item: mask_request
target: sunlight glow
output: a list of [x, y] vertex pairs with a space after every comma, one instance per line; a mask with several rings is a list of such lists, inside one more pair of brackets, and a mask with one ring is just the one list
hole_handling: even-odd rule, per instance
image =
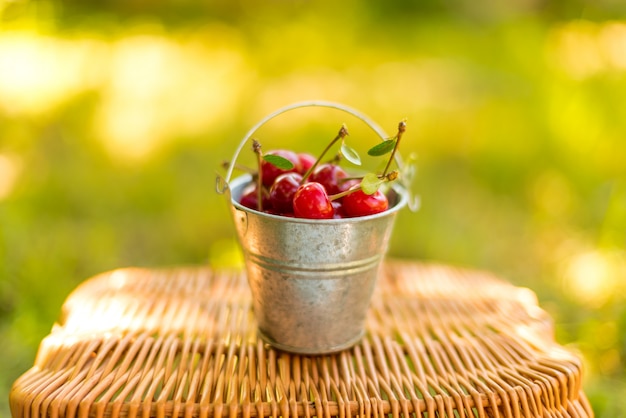
[[245, 72], [244, 54], [233, 31], [221, 26], [214, 26], [178, 37], [160, 32], [138, 35], [134, 33], [115, 40], [105, 41], [85, 33], [75, 38], [66, 38], [43, 36], [33, 32], [8, 32], [0, 35], [0, 111], [15, 115], [35, 115], [51, 111], [79, 94], [91, 91], [98, 93], [94, 121], [94, 133], [114, 156], [134, 158], [146, 157], [166, 141], [177, 137], [199, 135], [212, 126], [228, 119], [233, 113], [241, 93], [247, 86], [250, 75]]
[[0, 108], [10, 114], [22, 113], [27, 114], [38, 114], [49, 110], [76, 94], [98, 83], [98, 69], [102, 68], [101, 63], [96, 59], [104, 45], [100, 42], [88, 39], [74, 40], [65, 40], [48, 37], [43, 37], [27, 32], [8, 32], [0, 36]]
[[13, 190], [22, 168], [22, 165], [20, 161], [17, 157], [4, 154], [0, 154], [0, 201], [8, 197]]
[[[349, 68], [344, 72], [337, 71], [327, 68], [316, 68], [297, 72], [277, 79], [267, 84], [259, 96], [257, 114], [266, 114], [287, 103], [310, 99], [323, 99], [346, 103], [358, 103], [358, 109], [375, 109], [377, 123], [388, 118], [395, 122], [398, 117], [397, 108], [409, 113], [431, 109], [442, 111], [455, 111], [468, 107], [471, 103], [468, 78], [454, 62], [441, 59], [418, 60], [386, 62], [375, 66], [370, 72], [359, 67]], [[392, 98], [395, 105], [391, 108], [380, 104], [389, 103]], [[289, 119], [280, 123], [290, 124]]]
[[623, 254], [594, 251], [576, 255], [569, 262], [564, 273], [564, 290], [585, 305], [592, 307], [598, 307], [605, 303], [613, 296], [621, 296], [626, 284], [626, 269]]
[[200, 134], [209, 127], [228, 117], [228, 113], [232, 112], [241, 89], [245, 86], [246, 77], [242, 70], [242, 54], [234, 50], [215, 50], [195, 39], [184, 42], [178, 42], [161, 36], [144, 35], [124, 38], [112, 45], [110, 78], [103, 90], [103, 102], [96, 117], [96, 132], [110, 151], [117, 156], [142, 159], [169, 139], [179, 136]]
[[[94, 314], [95, 308], [94, 300], [90, 299], [86, 300], [76, 300], [72, 307], [72, 315], [68, 317], [64, 325], [65, 330], [72, 333], [95, 332], [109, 331], [117, 328], [121, 328], [119, 324], [125, 324], [132, 316], [127, 311], [128, 303], [121, 298], [116, 299], [106, 298], [107, 305], [105, 310], [101, 305], [96, 306], [99, 314]], [[107, 314], [100, 314], [104, 310]]]
[[617, 21], [600, 23], [578, 20], [569, 23], [556, 29], [549, 44], [549, 56], [555, 57], [555, 64], [562, 69], [571, 77], [575, 79], [583, 79], [610, 71], [626, 71], [626, 23]]

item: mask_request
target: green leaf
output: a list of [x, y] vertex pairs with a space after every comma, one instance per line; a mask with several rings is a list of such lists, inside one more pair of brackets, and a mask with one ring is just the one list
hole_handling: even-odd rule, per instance
[[384, 141], [380, 143], [368, 150], [368, 155], [373, 156], [381, 156], [386, 154], [390, 152], [394, 149], [396, 143], [396, 139], [389, 139]]
[[359, 155], [357, 151], [349, 146], [344, 142], [341, 147], [340, 152], [343, 157], [347, 160], [353, 164], [360, 166], [361, 164], [361, 160]]
[[276, 155], [271, 154], [267, 154], [263, 156], [264, 161], [269, 163], [280, 169], [285, 170], [289, 170], [293, 168], [294, 164], [286, 158]]
[[361, 188], [363, 192], [369, 195], [374, 194], [384, 182], [384, 180], [380, 179], [376, 174], [372, 173], [367, 173], [363, 178], [361, 182]]

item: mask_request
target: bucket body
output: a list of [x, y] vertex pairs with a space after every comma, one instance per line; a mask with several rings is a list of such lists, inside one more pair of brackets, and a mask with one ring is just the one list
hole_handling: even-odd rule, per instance
[[373, 215], [355, 218], [315, 220], [286, 217], [264, 213], [244, 207], [238, 201], [244, 188], [252, 180], [248, 174], [233, 180], [230, 185], [231, 197], [231, 210], [239, 241], [243, 251], [248, 279], [252, 294], [254, 311], [260, 335], [266, 342], [279, 349], [302, 354], [323, 354], [343, 350], [358, 342], [363, 335], [366, 316], [382, 260], [386, 252], [397, 211], [407, 203], [406, 194], [395, 188], [390, 189], [388, 195], [390, 207], [387, 211]]

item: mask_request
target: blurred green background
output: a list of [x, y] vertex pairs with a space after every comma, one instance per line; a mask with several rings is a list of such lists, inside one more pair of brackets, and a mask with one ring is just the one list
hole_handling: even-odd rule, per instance
[[[239, 258], [224, 197], [214, 193], [214, 177], [246, 131], [263, 116], [290, 102], [312, 99], [333, 100], [362, 110], [392, 134], [399, 120], [407, 118], [408, 130], [403, 141], [403, 153], [416, 153], [418, 172], [413, 188], [423, 201], [418, 213], [402, 212], [390, 248], [390, 256], [490, 270], [514, 284], [531, 288], [555, 321], [557, 340], [585, 359], [584, 386], [598, 417], [626, 417], [626, 3], [615, 0], [560, 1], [526, 0], [341, 1], [271, 0], [266, 2], [240, 1], [160, 0], [48, 1], [0, 0], [0, 402], [0, 417], [9, 417], [8, 394], [13, 381], [32, 365], [39, 341], [48, 334], [68, 293], [87, 277], [118, 267], [212, 263], [219, 266], [237, 263]], [[285, 147], [318, 152], [344, 121], [351, 132], [350, 143], [372, 141], [370, 132], [348, 117], [314, 110], [286, 114], [258, 134], [266, 148]]]

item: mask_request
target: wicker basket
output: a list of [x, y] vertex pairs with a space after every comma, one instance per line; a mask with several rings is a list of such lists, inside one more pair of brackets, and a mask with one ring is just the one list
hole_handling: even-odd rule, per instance
[[351, 349], [327, 356], [301, 356], [273, 350], [258, 338], [245, 275], [237, 271], [216, 271], [203, 267], [164, 269], [121, 269], [92, 278], [75, 290], [64, 304], [61, 320], [42, 342], [34, 366], [15, 382], [9, 397], [13, 418], [64, 417], [124, 418], [129, 417], [354, 417], [527, 417], [590, 417], [594, 415], [581, 388], [581, 359], [554, 342], [551, 319], [538, 306], [533, 292], [507, 283], [484, 272], [462, 270], [440, 265], [387, 261], [375, 292], [364, 339]]

